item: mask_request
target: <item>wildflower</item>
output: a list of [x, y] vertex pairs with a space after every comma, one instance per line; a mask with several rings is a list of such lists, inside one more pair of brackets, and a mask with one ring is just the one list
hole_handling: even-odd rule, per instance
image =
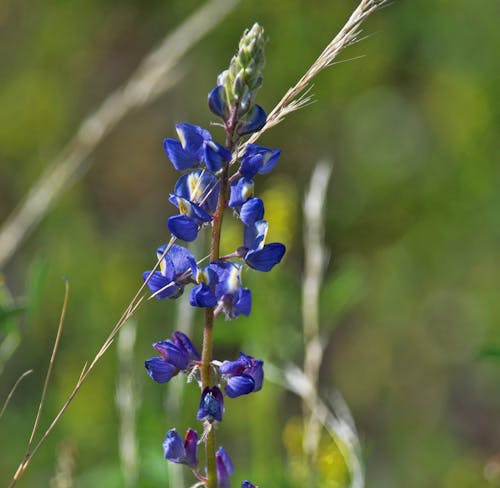
[[167, 225], [171, 233], [180, 239], [190, 242], [196, 239], [200, 226], [212, 220], [212, 215], [215, 210], [217, 204], [219, 184], [218, 179], [209, 172], [201, 170], [197, 170], [184, 175], [179, 178], [174, 188], [174, 193], [170, 196], [169, 201], [175, 205], [180, 211], [180, 215], [169, 217]]
[[185, 284], [190, 282], [191, 269], [195, 260], [192, 254], [184, 247], [179, 245], [173, 244], [164, 257], [163, 255], [168, 245], [161, 245], [156, 252], [159, 260], [161, 257], [160, 266], [160, 271], [154, 271], [151, 275], [151, 271], [145, 271], [142, 278], [146, 280], [150, 277], [147, 283], [148, 288], [153, 292], [158, 299], [169, 298], [176, 298], [182, 294]]
[[159, 352], [161, 356], [151, 358], [145, 361], [145, 367], [150, 377], [158, 383], [165, 383], [181, 371], [185, 371], [191, 368], [193, 363], [201, 359], [199, 354], [187, 336], [179, 331], [175, 331], [172, 336], [172, 340], [159, 341], [153, 344], [153, 347]]
[[219, 305], [225, 313], [227, 318], [233, 319], [240, 315], [249, 315], [251, 310], [251, 304], [252, 296], [250, 290], [242, 287], [241, 280], [241, 264], [233, 262], [228, 262], [218, 261], [210, 266], [217, 273], [218, 281], [215, 290], [216, 295]]
[[216, 451], [216, 467], [218, 483], [218, 488], [230, 488], [230, 477], [234, 472], [234, 467], [231, 460], [226, 452], [222, 446]]
[[225, 387], [225, 391], [228, 397], [233, 398], [253, 392], [258, 391], [262, 388], [263, 378], [263, 361], [255, 359], [251, 356], [240, 353], [240, 358], [234, 361], [224, 361], [221, 365], [219, 369], [220, 374], [225, 378], [227, 382]]
[[198, 462], [197, 458], [198, 436], [197, 432], [189, 428], [183, 441], [175, 429], [171, 429], [167, 433], [163, 443], [164, 457], [171, 462], [185, 464], [193, 468], [197, 466]]
[[180, 171], [193, 168], [201, 163], [205, 163], [208, 169], [212, 171], [217, 171], [221, 168], [223, 163], [229, 161], [231, 157], [231, 153], [225, 148], [212, 140], [211, 134], [206, 130], [198, 126], [186, 123], [176, 124], [176, 130], [180, 140], [166, 138], [164, 141], [164, 149], [167, 156], [173, 164], [174, 168]]
[[274, 169], [281, 153], [281, 151], [277, 149], [272, 149], [253, 144], [248, 144], [243, 155], [239, 172], [243, 176], [247, 178], [252, 178], [257, 174], [264, 174], [268, 173]]
[[222, 421], [222, 415], [224, 411], [224, 403], [223, 394], [217, 386], [211, 388], [207, 387], [203, 390], [200, 401], [199, 409], [197, 413], [197, 420], [206, 420], [211, 423], [215, 421]]
[[249, 225], [246, 225], [244, 231], [244, 245], [236, 250], [237, 253], [244, 261], [248, 266], [256, 270], [265, 272], [269, 271], [277, 264], [281, 261], [286, 251], [286, 247], [281, 243], [276, 243], [264, 244], [268, 229], [268, 223], [264, 220], [258, 220]]
[[229, 208], [239, 209], [247, 200], [253, 196], [254, 188], [254, 181], [251, 179], [242, 177], [232, 184], [230, 188], [230, 198], [228, 204]]
[[190, 305], [197, 307], [214, 307], [217, 303], [217, 298], [214, 291], [215, 284], [217, 283], [218, 279], [217, 273], [213, 270], [211, 266], [207, 266], [205, 269], [196, 269], [195, 280], [198, 284], [191, 290], [190, 297]]

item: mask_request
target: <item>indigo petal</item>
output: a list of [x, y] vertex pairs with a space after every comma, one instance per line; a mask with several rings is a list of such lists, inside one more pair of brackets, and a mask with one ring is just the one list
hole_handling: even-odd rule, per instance
[[254, 197], [246, 201], [241, 207], [239, 215], [242, 222], [246, 225], [253, 225], [257, 221], [262, 220], [264, 216], [264, 206], [263, 201], [259, 198]]
[[154, 357], [145, 361], [145, 366], [147, 370], [148, 375], [155, 381], [159, 383], [165, 383], [169, 381], [178, 371], [176, 367], [171, 364], [167, 362], [162, 358], [158, 357]]
[[262, 249], [268, 230], [268, 222], [264, 220], [259, 220], [261, 221], [257, 221], [252, 225], [245, 226], [244, 231], [244, 247], [250, 250], [257, 250]]
[[255, 389], [255, 382], [250, 376], [246, 375], [242, 375], [238, 376], [234, 376], [229, 378], [226, 386], [225, 391], [228, 397], [233, 398], [253, 392]]
[[267, 119], [267, 115], [261, 106], [255, 104], [250, 110], [243, 118], [238, 126], [237, 131], [240, 136], [246, 135], [255, 132], [259, 131], [265, 124]]
[[195, 241], [198, 233], [198, 225], [195, 220], [185, 215], [177, 215], [169, 218], [167, 222], [168, 229], [174, 236], [187, 242]]
[[184, 442], [185, 458], [185, 463], [189, 466], [193, 468], [198, 465], [197, 453], [198, 449], [198, 435], [196, 431], [192, 429], [187, 430]]
[[234, 208], [238, 208], [250, 198], [253, 196], [254, 188], [254, 181], [250, 179], [246, 178], [241, 178], [232, 184], [231, 183], [230, 192], [230, 198], [228, 204], [229, 207]]
[[[167, 298], [175, 294], [179, 291], [180, 287], [176, 283], [169, 279], [163, 276], [161, 272], [155, 271], [151, 276], [146, 284], [153, 294], [159, 290], [164, 289], [156, 295], [156, 298], [159, 299]], [[151, 272], [146, 270], [143, 274], [143, 279], [145, 282]]]
[[191, 360], [199, 361], [202, 358], [190, 340], [185, 334], [179, 331], [175, 331], [172, 336], [172, 340], [177, 347], [185, 352]]
[[252, 299], [252, 295], [250, 290], [246, 288], [241, 288], [233, 304], [233, 313], [235, 317], [242, 315], [249, 316], [251, 311]]
[[177, 368], [182, 370], [186, 369], [189, 363], [189, 359], [188, 355], [170, 340], [156, 342], [153, 346], [161, 355], [164, 359], [164, 360], [173, 365]]
[[227, 104], [225, 100], [224, 93], [224, 88], [222, 85], [218, 85], [209, 93], [208, 98], [208, 102], [210, 110], [216, 115], [226, 120], [228, 116], [228, 109]]
[[190, 295], [190, 302], [191, 306], [198, 307], [214, 307], [217, 303], [217, 299], [214, 293], [210, 287], [204, 283], [200, 283], [200, 284], [192, 288]]
[[204, 161], [208, 169], [213, 172], [219, 171], [223, 165], [231, 160], [231, 153], [229, 150], [213, 141], [207, 141], [204, 146]]
[[234, 467], [231, 460], [225, 450], [221, 446], [216, 453], [216, 467], [218, 482], [218, 488], [230, 488], [230, 477], [234, 472]]
[[191, 154], [184, 150], [181, 144], [178, 140], [166, 138], [163, 144], [164, 150], [167, 156], [176, 170], [182, 171], [194, 167], [197, 163], [197, 159], [191, 155]]
[[261, 250], [250, 250], [246, 255], [244, 259], [248, 266], [256, 270], [266, 272], [271, 270], [274, 266], [280, 262], [286, 250], [285, 246], [280, 243], [273, 243], [265, 245]]
[[164, 456], [169, 461], [176, 463], [183, 463], [185, 459], [185, 455], [184, 442], [175, 429], [170, 429], [167, 433], [165, 438], [163, 442]]
[[199, 161], [201, 161], [203, 156], [203, 143], [212, 139], [210, 134], [207, 130], [195, 125], [186, 123], [176, 124], [176, 130], [180, 140], [182, 147], [187, 153], [191, 154]]
[[197, 420], [203, 420], [207, 419], [209, 422], [218, 421], [222, 421], [222, 416], [224, 409], [224, 402], [222, 393], [219, 388], [215, 386], [212, 388], [207, 387], [203, 390], [200, 401], [199, 409], [197, 413]]

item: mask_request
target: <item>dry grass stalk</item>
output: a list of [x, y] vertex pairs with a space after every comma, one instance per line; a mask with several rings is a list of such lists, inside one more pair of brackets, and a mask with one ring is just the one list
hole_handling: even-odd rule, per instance
[[[328, 258], [328, 252], [324, 243], [324, 231], [323, 212], [325, 205], [327, 191], [332, 171], [332, 164], [325, 161], [317, 164], [312, 175], [309, 188], [306, 194], [303, 205], [304, 223], [303, 235], [304, 249], [304, 272], [302, 290], [302, 316], [304, 339], [304, 373], [307, 377], [312, 387], [312, 404], [316, 404], [318, 396], [318, 378], [324, 350], [320, 335], [319, 311], [320, 307], [320, 291]], [[321, 431], [321, 425], [312, 410], [308, 409], [304, 401], [304, 412], [306, 416], [304, 427], [304, 451], [309, 460], [309, 465], [315, 466]]]

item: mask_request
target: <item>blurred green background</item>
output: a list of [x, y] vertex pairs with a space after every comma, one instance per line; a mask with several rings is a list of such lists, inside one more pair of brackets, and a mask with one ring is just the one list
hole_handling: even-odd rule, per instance
[[[302, 362], [300, 295], [303, 264], [301, 201], [315, 162], [324, 157], [335, 162], [327, 203], [326, 240], [331, 256], [322, 292], [321, 321], [327, 348], [321, 372], [321, 392], [337, 387], [350, 407], [360, 434], [368, 488], [470, 488], [500, 486], [500, 310], [498, 268], [500, 237], [499, 149], [500, 107], [500, 3], [495, 0], [401, 0], [373, 16], [363, 28], [368, 38], [344, 52], [341, 58], [364, 57], [332, 67], [316, 79], [313, 91], [316, 103], [294, 114], [264, 136], [260, 142], [284, 150], [276, 171], [257, 180], [257, 193], [265, 196], [272, 240], [283, 240], [289, 249], [282, 265], [268, 274], [246, 273], [245, 282], [254, 292], [253, 316], [217, 324], [217, 357], [235, 357], [240, 349], [279, 365]], [[22, 382], [0, 423], [0, 481], [6, 485], [24, 454], [57, 326], [64, 290], [63, 275], [69, 279], [71, 288], [68, 314], [42, 421], [44, 428], [68, 395], [83, 366], [94, 355], [138, 287], [142, 271], [150, 268], [156, 247], [168, 239], [164, 220], [174, 212], [166, 199], [177, 175], [161, 150], [163, 137], [175, 137], [174, 123], [184, 121], [206, 126], [214, 119], [206, 108], [206, 95], [235, 50], [241, 31], [258, 20], [269, 37], [264, 85], [256, 101], [269, 111], [306, 69], [343, 24], [356, 2], [348, 0], [276, 0], [272, 2], [244, 0], [225, 20], [190, 51], [181, 64], [187, 75], [155, 103], [128, 115], [92, 155], [90, 170], [69, 188], [3, 270], [1, 340], [20, 331], [19, 344], [0, 374], [0, 404], [18, 377], [28, 368], [36, 371]], [[0, 221], [4, 220], [77, 129], [80, 121], [129, 75], [152, 46], [202, 4], [194, 0], [0, 0]], [[154, 354], [150, 343], [168, 337], [177, 326], [178, 303], [152, 300], [136, 314], [137, 341], [124, 366], [118, 363], [116, 345], [110, 349], [35, 459], [19, 486], [61, 486], [61, 470], [72, 471], [73, 487], [125, 486], [119, 459], [119, 414], [115, 402], [117, 379], [129, 367], [137, 397], [138, 487], [170, 486], [160, 441], [172, 425], [183, 431], [194, 422], [198, 392], [190, 384], [179, 397], [180, 386], [159, 387], [144, 374], [143, 361]], [[262, 393], [230, 401], [217, 438], [230, 452], [237, 470], [234, 480], [249, 479], [263, 487], [304, 487], [293, 468], [295, 452], [300, 448], [300, 401], [281, 387], [267, 382]], [[345, 487], [346, 469], [328, 438], [323, 438], [323, 487]], [[195, 342], [201, 341], [202, 317], [196, 314], [191, 325]]]

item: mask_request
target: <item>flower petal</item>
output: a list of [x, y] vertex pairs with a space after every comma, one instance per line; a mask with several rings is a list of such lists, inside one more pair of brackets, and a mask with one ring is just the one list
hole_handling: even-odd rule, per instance
[[177, 368], [160, 357], [154, 357], [145, 361], [145, 366], [147, 370], [148, 375], [155, 381], [161, 384], [169, 381], [178, 372]]
[[180, 140], [183, 149], [194, 157], [199, 161], [201, 161], [203, 156], [203, 143], [212, 139], [210, 134], [207, 130], [195, 125], [186, 123], [176, 124], [176, 130]]
[[[151, 292], [155, 294], [159, 290], [163, 289], [161, 292], [155, 295], [157, 299], [164, 299], [176, 294], [180, 290], [180, 286], [173, 281], [163, 276], [161, 272], [155, 271], [148, 280], [147, 285]], [[152, 271], [145, 271], [143, 274], [143, 280], [146, 281]]]
[[254, 181], [251, 179], [242, 177], [232, 184], [230, 188], [230, 197], [229, 201], [228, 206], [232, 208], [238, 208], [250, 198], [253, 196], [254, 188]]
[[244, 259], [248, 266], [256, 270], [266, 272], [271, 270], [274, 266], [280, 262], [286, 250], [285, 246], [280, 243], [273, 243], [265, 245], [261, 250], [250, 250], [246, 255]]
[[246, 375], [240, 375], [238, 376], [234, 376], [229, 378], [226, 385], [225, 390], [228, 397], [233, 398], [243, 395], [251, 393], [255, 388], [255, 381], [250, 376]]
[[167, 224], [169, 231], [176, 237], [185, 241], [190, 242], [195, 240], [197, 236], [198, 232], [198, 226], [197, 222], [193, 219], [185, 215], [177, 215], [169, 218]]
[[201, 283], [196, 286], [192, 288], [190, 295], [190, 305], [196, 307], [214, 307], [217, 303], [217, 299], [214, 293], [210, 287], [203, 283]]
[[208, 100], [209, 108], [212, 112], [227, 121], [228, 115], [228, 109], [227, 104], [225, 100], [224, 93], [224, 88], [221, 84], [212, 89], [208, 96]]
[[175, 331], [172, 335], [172, 340], [176, 346], [183, 350], [188, 356], [192, 360], [198, 361], [202, 358], [198, 352], [187, 335], [179, 331]]
[[238, 124], [237, 133], [241, 136], [246, 135], [251, 133], [259, 131], [265, 124], [267, 119], [267, 115], [262, 107], [256, 104], [250, 109], [250, 110], [243, 118], [239, 125]]
[[198, 449], [198, 435], [196, 431], [192, 429], [188, 429], [185, 438], [184, 442], [185, 458], [185, 463], [189, 466], [193, 468], [198, 465], [197, 453]]
[[262, 220], [264, 216], [264, 206], [263, 202], [260, 198], [254, 197], [246, 201], [241, 207], [239, 215], [241, 221], [246, 225], [253, 225], [257, 221]]
[[183, 463], [185, 459], [185, 455], [184, 442], [175, 429], [170, 429], [167, 433], [163, 443], [164, 457], [168, 460], [175, 463]]
[[153, 346], [161, 355], [165, 361], [173, 365], [180, 370], [185, 370], [189, 363], [189, 358], [185, 351], [181, 349], [170, 340], [163, 341], [159, 341], [153, 344]]
[[220, 170], [224, 164], [230, 161], [232, 156], [230, 151], [224, 147], [213, 141], [207, 141], [204, 145], [204, 155], [203, 159], [207, 167], [210, 171], [215, 172]]
[[224, 402], [222, 393], [218, 387], [214, 386], [213, 388], [206, 387], [203, 391], [201, 396], [199, 408], [197, 415], [197, 420], [203, 420], [207, 419], [209, 422], [218, 421], [222, 421], [222, 416], [224, 409]]
[[163, 143], [164, 150], [167, 156], [176, 170], [182, 171], [193, 167], [198, 163], [197, 159], [191, 154], [184, 150], [181, 144], [178, 140], [174, 139], [166, 138]]

